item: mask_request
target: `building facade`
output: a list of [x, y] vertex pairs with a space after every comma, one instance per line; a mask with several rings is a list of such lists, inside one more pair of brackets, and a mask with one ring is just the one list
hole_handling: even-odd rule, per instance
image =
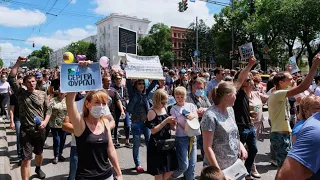
[[[147, 30], [149, 26], [150, 21], [146, 18], [141, 19], [134, 16], [133, 17], [116, 13], [112, 13], [111, 15], [101, 20], [96, 23], [97, 29], [97, 41], [96, 45], [97, 49], [97, 55], [98, 57], [105, 56], [109, 57], [111, 66], [112, 64], [112, 58], [115, 56], [119, 56], [118, 49], [118, 45], [119, 41], [117, 33], [117, 27], [121, 27], [137, 32], [137, 39], [147, 34]], [[131, 44], [127, 46], [137, 46], [137, 44]]]
[[174, 66], [182, 67], [183, 65], [187, 65], [187, 63], [185, 59], [183, 58], [182, 53], [182, 49], [184, 45], [184, 42], [186, 38], [187, 30], [186, 28], [177, 27], [173, 26], [171, 26], [172, 36], [171, 34], [172, 44], [172, 50], [176, 57], [174, 62]]
[[63, 55], [66, 50], [67, 50], [67, 46], [62, 48], [61, 48], [51, 53], [49, 57], [50, 64], [50, 68], [54, 68], [55, 67], [60, 66], [61, 62], [63, 62]]

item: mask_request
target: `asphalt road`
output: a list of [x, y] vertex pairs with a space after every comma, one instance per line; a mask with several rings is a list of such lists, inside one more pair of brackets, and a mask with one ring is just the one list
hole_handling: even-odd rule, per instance
[[[60, 162], [55, 165], [51, 163], [53, 156], [52, 143], [53, 145], [52, 137], [49, 135], [47, 142], [50, 148], [44, 150], [44, 159], [42, 169], [47, 175], [47, 180], [63, 180], [67, 178], [69, 171], [69, 159], [70, 147], [71, 135], [67, 136], [66, 146], [62, 155], [68, 159], [64, 162]], [[258, 170], [262, 176], [260, 179], [263, 180], [274, 180], [276, 172], [276, 168], [270, 165], [269, 160], [270, 145], [269, 136], [269, 126], [266, 120], [264, 132], [261, 136], [261, 138], [258, 142], [258, 149], [259, 151], [256, 158], [256, 165]], [[122, 143], [122, 147], [117, 150], [120, 166], [125, 180], [150, 180], [155, 178], [145, 173], [139, 174], [134, 170], [134, 164], [132, 156], [132, 150], [124, 147]], [[12, 171], [11, 172], [12, 180], [21, 180], [20, 172], [20, 168], [17, 164], [16, 147], [16, 141], [15, 132], [8, 129], [7, 132], [7, 137], [9, 146], [9, 150], [11, 167]], [[142, 146], [140, 149], [140, 158], [142, 165], [146, 170], [146, 146]], [[196, 167], [196, 177], [199, 177], [202, 167], [202, 162], [198, 160]], [[35, 168], [34, 160], [33, 159], [31, 170], [31, 179], [37, 179], [34, 172]], [[124, 133], [122, 128], [120, 128], [121, 138], [124, 139]], [[199, 150], [197, 154], [200, 154]]]

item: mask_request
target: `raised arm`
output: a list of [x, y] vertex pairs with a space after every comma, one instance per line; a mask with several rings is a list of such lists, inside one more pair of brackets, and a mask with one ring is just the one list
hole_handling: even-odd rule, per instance
[[309, 87], [312, 83], [312, 81], [314, 77], [318, 67], [320, 63], [320, 53], [318, 53], [314, 58], [312, 66], [310, 70], [309, 71], [308, 75], [306, 77], [299, 86], [292, 88], [288, 91], [286, 97], [292, 97], [297, 94], [301, 93], [309, 88]]
[[27, 61], [27, 57], [19, 56], [16, 63], [12, 68], [10, 72], [9, 76], [14, 77], [16, 77], [16, 75], [18, 72], [19, 67], [24, 63]]
[[75, 101], [75, 97], [77, 93], [75, 92], [70, 92], [72, 93], [67, 93], [66, 98], [66, 102], [68, 115], [72, 125], [73, 125], [74, 129], [74, 132], [75, 136], [79, 137], [83, 132], [85, 127], [84, 125], [85, 124], [81, 122], [81, 117], [76, 106]]
[[255, 57], [253, 56], [251, 56], [249, 60], [248, 64], [240, 73], [236, 82], [235, 83], [236, 88], [238, 91], [241, 87], [243, 83], [246, 79], [248, 75], [248, 74], [253, 66], [255, 65], [256, 61]]

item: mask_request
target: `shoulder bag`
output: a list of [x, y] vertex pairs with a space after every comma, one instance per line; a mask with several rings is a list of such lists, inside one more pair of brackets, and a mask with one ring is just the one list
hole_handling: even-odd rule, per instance
[[247, 170], [243, 162], [239, 159], [237, 159], [237, 160], [234, 164], [227, 168], [221, 171], [225, 174], [224, 175], [229, 177], [233, 180], [240, 180], [244, 178], [248, 173], [247, 174]]

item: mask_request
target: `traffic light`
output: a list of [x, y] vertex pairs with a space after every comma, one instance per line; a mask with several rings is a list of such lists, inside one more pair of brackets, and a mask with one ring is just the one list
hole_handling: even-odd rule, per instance
[[183, 8], [184, 10], [183, 3], [184, 2], [180, 2], [178, 3], [179, 7], [178, 5], [179, 11], [179, 12], [183, 12], [184, 11]]
[[35, 47], [35, 43], [33, 41], [32, 47], [33, 45], [33, 49]]
[[188, 0], [183, 0], [183, 8], [185, 12], [188, 8]]

